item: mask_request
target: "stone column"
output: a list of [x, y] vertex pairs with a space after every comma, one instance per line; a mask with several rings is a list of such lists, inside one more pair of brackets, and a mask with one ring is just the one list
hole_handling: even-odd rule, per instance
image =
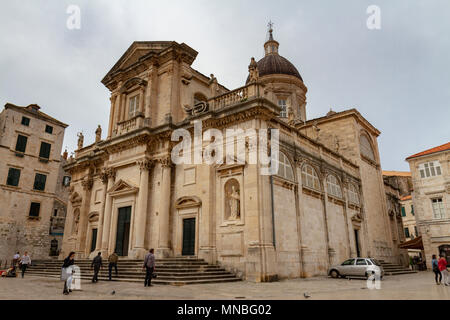
[[169, 232], [170, 228], [170, 209], [171, 187], [171, 171], [172, 165], [170, 156], [159, 160], [161, 164], [162, 168], [161, 194], [160, 198], [159, 215], [159, 239], [158, 248], [156, 252], [157, 257], [170, 257], [170, 248], [169, 246], [170, 236]]
[[87, 226], [88, 222], [88, 217], [90, 206], [91, 191], [93, 184], [93, 180], [91, 176], [87, 176], [81, 183], [84, 191], [83, 200], [80, 213], [79, 227], [78, 231], [77, 240], [77, 249], [76, 247], [77, 258], [84, 258], [88, 254], [86, 251]]
[[[103, 221], [103, 226], [101, 242], [101, 251], [103, 256], [108, 256], [110, 252], [109, 243], [111, 225], [112, 207], [112, 197], [108, 194], [106, 194], [105, 207]], [[108, 181], [106, 190], [108, 191], [113, 185], [115, 177], [115, 173], [114, 169], [110, 168], [106, 171]]]
[[135, 237], [134, 247], [130, 255], [136, 259], [140, 259], [144, 257], [148, 250], [145, 247], [145, 234], [147, 222], [148, 208], [149, 181], [149, 177], [150, 171], [153, 165], [153, 162], [146, 159], [137, 162], [140, 168], [140, 179], [139, 192], [137, 202], [137, 209], [135, 212], [135, 220], [134, 224], [135, 228]]
[[[99, 216], [98, 227], [97, 236], [96, 247], [95, 252], [101, 251], [102, 247], [102, 239], [104, 223], [104, 219], [106, 200], [107, 196], [108, 184], [108, 173], [106, 169], [103, 169], [102, 174], [101, 172], [100, 178], [103, 184], [103, 198], [101, 210]], [[105, 256], [103, 253], [102, 251], [102, 255]]]

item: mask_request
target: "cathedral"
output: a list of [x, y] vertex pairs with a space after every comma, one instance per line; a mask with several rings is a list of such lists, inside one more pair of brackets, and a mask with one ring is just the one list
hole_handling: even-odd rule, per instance
[[[101, 81], [111, 91], [109, 125], [104, 140], [99, 127], [95, 143], [84, 146], [83, 135], [79, 135], [78, 148], [65, 167], [72, 177], [61, 258], [74, 250], [79, 258], [91, 258], [101, 251], [104, 257], [115, 251], [122, 259], [142, 259], [149, 248], [154, 248], [157, 257], [196, 256], [212, 263], [216, 263], [250, 281], [272, 281], [277, 279], [325, 275], [329, 267], [351, 257], [370, 257], [401, 264], [406, 251], [398, 248], [402, 229], [400, 220], [391, 217], [386, 199], [377, 140], [380, 132], [355, 109], [338, 112], [331, 111], [325, 116], [313, 120], [306, 117], [306, 100], [307, 88], [297, 68], [279, 53], [279, 46], [270, 28], [268, 41], [264, 44], [265, 56], [257, 62], [253, 57], [248, 67], [249, 75], [242, 87], [230, 90], [220, 84], [213, 75], [209, 77], [192, 68], [197, 52], [186, 44], [172, 41], [152, 41], [134, 42]], [[174, 131], [182, 129], [192, 134], [200, 120], [203, 132], [212, 128], [224, 134], [229, 129], [278, 129], [278, 171], [271, 175], [261, 175], [260, 164], [249, 161], [249, 154], [255, 146], [247, 140], [240, 161], [213, 164], [197, 163], [174, 164], [170, 155], [178, 142], [172, 139]]]

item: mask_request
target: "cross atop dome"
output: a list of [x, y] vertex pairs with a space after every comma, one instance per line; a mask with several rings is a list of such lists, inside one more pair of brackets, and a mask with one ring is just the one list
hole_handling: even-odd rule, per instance
[[270, 54], [278, 54], [278, 50], [279, 44], [278, 42], [274, 40], [273, 35], [273, 27], [274, 23], [271, 21], [269, 21], [268, 25], [269, 39], [264, 45], [265, 50], [265, 54], [266, 56]]

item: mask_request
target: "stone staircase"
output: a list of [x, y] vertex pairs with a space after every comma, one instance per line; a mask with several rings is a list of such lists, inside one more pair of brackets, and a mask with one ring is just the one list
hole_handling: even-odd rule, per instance
[[[217, 265], [210, 265], [202, 259], [194, 257], [175, 257], [175, 258], [156, 259], [156, 270], [157, 278], [152, 280], [152, 283], [157, 284], [183, 285], [188, 284], [198, 284], [240, 281], [241, 279]], [[138, 282], [144, 282], [145, 276], [145, 271], [142, 271], [143, 260], [137, 260], [119, 259], [118, 266], [118, 276], [115, 276], [114, 267], [112, 271], [112, 281]], [[27, 274], [31, 275], [58, 278], [60, 277], [62, 262], [61, 260], [35, 260], [32, 265], [27, 270]], [[93, 270], [91, 270], [91, 260], [76, 260], [75, 264], [81, 268], [81, 280], [91, 280], [93, 275]], [[108, 263], [107, 260], [99, 274], [99, 281], [108, 280]]]
[[400, 265], [387, 262], [386, 262], [382, 260], [378, 260], [383, 268], [385, 272], [385, 275], [395, 275], [406, 274], [417, 273], [417, 271], [412, 270], [406, 267], [404, 267]]

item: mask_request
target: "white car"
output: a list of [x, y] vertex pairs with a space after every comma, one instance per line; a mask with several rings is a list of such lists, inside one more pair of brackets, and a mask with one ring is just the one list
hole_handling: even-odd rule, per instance
[[374, 259], [370, 258], [353, 258], [345, 261], [339, 265], [335, 265], [331, 267], [328, 271], [328, 275], [334, 278], [351, 276], [368, 278], [369, 276], [373, 274], [380, 277], [380, 280], [384, 275], [384, 271], [382, 267], [378, 261]]

